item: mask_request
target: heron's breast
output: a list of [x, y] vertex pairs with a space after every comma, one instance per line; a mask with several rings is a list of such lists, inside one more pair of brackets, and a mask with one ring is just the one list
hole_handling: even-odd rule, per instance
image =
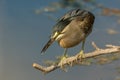
[[69, 29], [64, 29], [67, 31], [64, 31], [62, 36], [58, 42], [60, 46], [64, 48], [68, 48], [73, 47], [77, 45], [85, 38], [85, 34], [81, 31], [80, 30], [79, 28], [71, 27], [73, 28], [69, 27], [67, 28]]
[[79, 44], [83, 39], [83, 38], [79, 36], [80, 37], [70, 38], [72, 37], [67, 37], [62, 39], [58, 42], [60, 46], [64, 48], [68, 48], [73, 47]]

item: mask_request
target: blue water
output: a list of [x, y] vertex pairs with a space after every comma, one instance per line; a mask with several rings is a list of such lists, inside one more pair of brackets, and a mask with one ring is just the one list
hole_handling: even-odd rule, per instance
[[[58, 7], [58, 11], [54, 12], [46, 13], [44, 12], [40, 14], [35, 14], [35, 10], [41, 9], [56, 1], [56, 2], [59, 0], [18, 0], [1, 0], [0, 3], [0, 80], [75, 80], [106, 80], [116, 80], [120, 75], [116, 70], [115, 68], [120, 67], [120, 60], [114, 61], [111, 63], [105, 65], [101, 65], [81, 66], [76, 66], [72, 68], [68, 69], [67, 73], [60, 70], [59, 69], [50, 73], [46, 75], [44, 75], [39, 71], [33, 68], [32, 65], [35, 61], [36, 62], [40, 64], [43, 64], [44, 60], [54, 60], [55, 56], [62, 55], [63, 51], [64, 50], [60, 47], [59, 47], [57, 43], [55, 43], [47, 50], [46, 54], [42, 55], [41, 57], [40, 52], [41, 49], [48, 40], [52, 27], [56, 22], [55, 20], [59, 17], [63, 15], [67, 10], [68, 9], [59, 9]], [[119, 20], [119, 16], [107, 16], [97, 15], [100, 13], [95, 11], [91, 11], [95, 14], [96, 18], [94, 26], [93, 31], [89, 36], [87, 39], [85, 47], [85, 52], [92, 51], [94, 48], [90, 45], [93, 40], [99, 47], [104, 48], [106, 44], [109, 44], [120, 45], [120, 34], [119, 29], [120, 31], [120, 25], [117, 21]], [[116, 8], [120, 9], [119, 5], [120, 1], [118, 0], [97, 0], [99, 3], [111, 8]], [[69, 49], [68, 54], [69, 52], [71, 56], [72, 55], [78, 52], [80, 48], [81, 45], [80, 45], [73, 48]], [[108, 34], [107, 31], [109, 28], [114, 30], [118, 32], [117, 34]]]

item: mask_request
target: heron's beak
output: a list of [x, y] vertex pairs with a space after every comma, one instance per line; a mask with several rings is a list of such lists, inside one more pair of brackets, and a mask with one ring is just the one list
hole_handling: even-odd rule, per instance
[[47, 43], [43, 48], [41, 52], [42, 53], [44, 53], [48, 48], [55, 40], [58, 36], [59, 34], [60, 33], [56, 32], [54, 34]]
[[46, 44], [41, 51], [41, 53], [44, 53], [48, 48], [54, 41], [54, 38], [51, 38]]

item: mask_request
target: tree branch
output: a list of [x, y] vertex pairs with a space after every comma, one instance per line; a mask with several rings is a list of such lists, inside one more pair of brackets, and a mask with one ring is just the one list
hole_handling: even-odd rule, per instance
[[[84, 59], [87, 58], [89, 58], [101, 55], [107, 54], [120, 52], [120, 46], [108, 45], [107, 44], [105, 49], [102, 49], [98, 48], [94, 42], [92, 42], [92, 46], [96, 49], [92, 52], [86, 53], [85, 52]], [[48, 73], [55, 70], [55, 69], [60, 68], [61, 68], [61, 64], [59, 61], [59, 63], [46, 67], [36, 63], [33, 63], [33, 67], [43, 72], [44, 73]], [[81, 63], [80, 60], [82, 58], [78, 57], [79, 52], [78, 54], [77, 54], [74, 56], [69, 57], [65, 59], [62, 63], [62, 66], [69, 65], [70, 63], [74, 63], [75, 61], [79, 61], [79, 63]]]

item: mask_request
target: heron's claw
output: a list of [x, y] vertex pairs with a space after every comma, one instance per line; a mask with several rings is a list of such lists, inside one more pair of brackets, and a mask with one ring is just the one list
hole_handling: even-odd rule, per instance
[[60, 66], [62, 70], [64, 67], [64, 65], [63, 64], [66, 59], [67, 57], [68, 59], [68, 55], [64, 55], [60, 57]]
[[79, 58], [82, 63], [82, 59], [85, 58], [84, 53], [84, 51], [82, 49], [79, 54], [77, 56], [77, 61]]

